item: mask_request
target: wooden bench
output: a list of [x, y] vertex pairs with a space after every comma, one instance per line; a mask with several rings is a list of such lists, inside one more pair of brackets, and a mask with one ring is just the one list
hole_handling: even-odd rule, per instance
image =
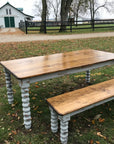
[[67, 144], [68, 136], [68, 122], [70, 119], [70, 117], [86, 110], [94, 107], [109, 101], [114, 99], [114, 79], [97, 84], [93, 85], [80, 89], [70, 92], [57, 96], [50, 98], [47, 99], [51, 113], [51, 129], [53, 133], [57, 132], [58, 128], [58, 119], [60, 119], [60, 139], [62, 144]]

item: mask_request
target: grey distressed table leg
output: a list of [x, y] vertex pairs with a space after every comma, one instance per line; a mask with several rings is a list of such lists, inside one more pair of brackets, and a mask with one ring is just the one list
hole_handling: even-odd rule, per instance
[[50, 107], [49, 107], [51, 114], [51, 130], [54, 134], [55, 133], [58, 131], [58, 116], [56, 112]]
[[29, 85], [30, 87], [29, 81], [25, 81], [23, 80], [20, 85], [21, 87], [21, 92], [22, 102], [23, 112], [23, 116], [24, 124], [26, 129], [30, 129], [31, 127], [31, 116], [30, 105], [29, 100], [30, 102], [29, 93]]
[[64, 122], [65, 121], [60, 120], [60, 139], [62, 144], [67, 144], [68, 138], [68, 121]]
[[59, 114], [60, 124], [60, 139], [62, 144], [67, 144], [68, 138], [68, 126], [70, 119], [70, 115], [68, 114], [69, 115], [60, 116]]
[[12, 87], [11, 76], [9, 72], [4, 68], [5, 76], [6, 81], [7, 95], [9, 104], [13, 104], [14, 100]]
[[87, 70], [86, 73], [86, 82], [89, 83], [90, 83], [90, 70]]

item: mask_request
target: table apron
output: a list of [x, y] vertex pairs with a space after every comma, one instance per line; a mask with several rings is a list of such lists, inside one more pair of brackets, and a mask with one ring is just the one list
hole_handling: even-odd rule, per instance
[[30, 81], [28, 82], [32, 83], [45, 80], [50, 79], [56, 78], [59, 77], [70, 74], [81, 72], [94, 69], [99, 68], [105, 66], [114, 64], [114, 63], [113, 59], [112, 61], [105, 62], [92, 65], [79, 68], [75, 68], [62, 71], [57, 71], [59, 72], [45, 74], [40, 76], [32, 77], [27, 79], [19, 80], [19, 84], [20, 83], [23, 81]]

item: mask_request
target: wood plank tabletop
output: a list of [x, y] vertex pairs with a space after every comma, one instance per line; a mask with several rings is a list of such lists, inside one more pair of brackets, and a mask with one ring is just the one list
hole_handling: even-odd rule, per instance
[[52, 55], [40, 56], [27, 58], [4, 61], [1, 61], [0, 64], [7, 69], [15, 76], [19, 79], [21, 79], [33, 77], [56, 72], [71, 69], [75, 68], [79, 68], [103, 62], [108, 61], [114, 60], [114, 54], [112, 53], [95, 50], [88, 49], [86, 50], [81, 50], [69, 52], [53, 54]]
[[59, 95], [55, 97], [48, 98], [47, 101], [51, 107], [53, 107], [55, 111], [61, 115], [63, 115], [79, 110], [83, 108], [91, 105], [106, 99], [109, 98], [114, 97], [114, 79], [111, 80], [110, 80], [97, 84], [93, 85], [80, 89], [74, 91]]

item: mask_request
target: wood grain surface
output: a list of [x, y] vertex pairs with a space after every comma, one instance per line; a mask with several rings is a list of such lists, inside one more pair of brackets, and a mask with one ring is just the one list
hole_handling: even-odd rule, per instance
[[113, 97], [114, 95], [114, 79], [111, 80], [110, 80], [94, 85], [90, 86], [80, 89], [76, 90], [72, 92], [67, 93], [57, 96], [47, 99], [47, 101], [51, 107], [53, 107], [56, 112], [61, 115], [64, 115], [75, 111], [80, 109], [91, 105], [106, 99], [109, 98]]
[[0, 64], [4, 67], [8, 69], [11, 73], [19, 79], [21, 79], [33, 77], [56, 72], [71, 69], [76, 68], [80, 68], [86, 66], [92, 65], [98, 63], [114, 60], [114, 54], [112, 53], [95, 50], [87, 49], [89, 50], [84, 50], [76, 51], [61, 53], [54, 54], [52, 55], [40, 56], [28, 58], [18, 59], [6, 61], [1, 61]]

